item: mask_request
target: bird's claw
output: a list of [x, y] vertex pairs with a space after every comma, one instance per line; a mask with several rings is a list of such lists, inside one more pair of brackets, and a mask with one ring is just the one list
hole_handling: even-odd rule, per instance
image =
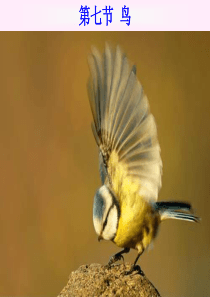
[[114, 255], [110, 258], [110, 259], [108, 263], [105, 267], [109, 269], [111, 268], [111, 265], [118, 261], [122, 259], [124, 263], [124, 258], [122, 254], [116, 254]]
[[129, 275], [133, 273], [135, 271], [136, 271], [140, 274], [143, 275], [144, 274], [143, 271], [142, 271], [140, 266], [138, 265], [132, 265], [130, 270], [124, 272], [123, 274], [125, 275]]

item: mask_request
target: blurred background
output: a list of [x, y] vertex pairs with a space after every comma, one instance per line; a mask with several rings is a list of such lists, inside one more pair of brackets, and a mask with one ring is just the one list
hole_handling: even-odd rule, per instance
[[[137, 65], [137, 74], [149, 99], [151, 110], [156, 119], [163, 163], [163, 186], [159, 195], [159, 200], [182, 200], [191, 202], [202, 220], [200, 224], [170, 220], [163, 223], [158, 236], [154, 243], [154, 248], [144, 253], [139, 262], [146, 275], [164, 297], [183, 297], [210, 296], [210, 155], [209, 151], [210, 129], [210, 36], [209, 32], [85, 32], [10, 32], [0, 33], [0, 137], [0, 234], [1, 238], [0, 253], [0, 296], [44, 296], [49, 297], [58, 295], [67, 282], [69, 274], [83, 264], [98, 263], [106, 264], [110, 256], [120, 250], [112, 242], [98, 242], [92, 223], [92, 205], [95, 192], [100, 185], [97, 149], [90, 125], [92, 118], [87, 95], [86, 85], [89, 74], [87, 58], [93, 44], [102, 51], [106, 40], [114, 46], [120, 44], [132, 62]], [[137, 252], [133, 251], [125, 257], [126, 261], [134, 261]]]

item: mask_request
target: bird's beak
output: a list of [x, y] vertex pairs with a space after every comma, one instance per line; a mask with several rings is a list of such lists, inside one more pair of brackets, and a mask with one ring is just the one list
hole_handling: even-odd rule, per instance
[[98, 237], [98, 241], [100, 242], [103, 238], [100, 234]]

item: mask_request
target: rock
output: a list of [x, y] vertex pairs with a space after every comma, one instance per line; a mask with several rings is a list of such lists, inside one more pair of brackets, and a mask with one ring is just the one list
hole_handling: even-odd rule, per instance
[[127, 275], [124, 273], [132, 268], [130, 264], [123, 265], [125, 264], [114, 265], [109, 269], [105, 266], [98, 264], [92, 264], [90, 265], [84, 265], [80, 266], [77, 270], [71, 273], [67, 284], [61, 292], [58, 297], [96, 297], [100, 296], [104, 297], [107, 296], [132, 297], [136, 296], [145, 297], [155, 297], [160, 295], [156, 288], [152, 284], [146, 277], [140, 269], [131, 273]]

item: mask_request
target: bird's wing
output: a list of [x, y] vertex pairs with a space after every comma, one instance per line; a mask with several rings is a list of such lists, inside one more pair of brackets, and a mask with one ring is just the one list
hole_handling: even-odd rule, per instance
[[97, 49], [93, 48], [89, 60], [91, 75], [88, 85], [90, 104], [93, 116], [92, 128], [97, 143], [99, 147], [99, 154], [100, 172], [102, 183], [109, 182], [112, 188], [117, 195], [123, 197], [123, 192], [132, 189], [139, 192], [140, 196], [146, 199], [157, 200], [159, 190], [161, 186], [162, 163], [160, 155], [160, 147], [158, 142], [156, 125], [154, 117], [150, 112], [147, 98], [144, 93], [141, 85], [136, 76], [136, 70], [135, 66], [131, 67], [126, 57], [118, 46], [115, 53], [106, 44], [104, 56], [100, 54]]

